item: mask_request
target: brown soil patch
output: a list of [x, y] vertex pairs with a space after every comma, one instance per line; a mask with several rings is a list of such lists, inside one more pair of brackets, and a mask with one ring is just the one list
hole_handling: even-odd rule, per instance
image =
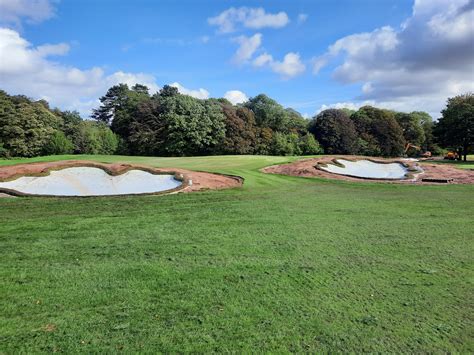
[[[452, 179], [451, 184], [474, 184], [474, 171], [465, 169], [459, 169], [453, 166], [446, 164], [431, 164], [427, 161], [414, 162], [410, 161], [404, 161], [400, 159], [390, 159], [374, 158], [362, 156], [326, 156], [324, 157], [299, 160], [292, 163], [272, 166], [262, 169], [263, 172], [267, 173], [306, 177], [317, 177], [349, 181], [367, 181], [406, 184], [421, 184], [425, 185], [432, 184], [440, 184], [433, 182], [423, 182], [422, 179], [443, 180]], [[349, 160], [369, 159], [375, 161], [386, 163], [395, 162], [402, 162], [410, 166], [417, 164], [423, 169], [423, 173], [415, 175], [413, 179], [401, 180], [391, 180], [367, 179], [347, 176], [331, 173], [314, 168], [318, 163], [325, 164], [332, 163], [332, 160], [338, 158]]]
[[54, 332], [57, 328], [58, 327], [54, 324], [46, 324], [43, 328], [42, 327], [43, 331], [48, 332]]
[[57, 170], [70, 167], [77, 167], [84, 166], [101, 168], [113, 175], [119, 175], [129, 170], [136, 169], [140, 169], [159, 174], [162, 173], [172, 173], [183, 176], [183, 186], [185, 187], [173, 192], [189, 192], [203, 190], [233, 188], [242, 186], [243, 182], [243, 178], [236, 176], [212, 173], [192, 171], [184, 169], [174, 168], [156, 168], [144, 165], [114, 163], [110, 164], [100, 163], [92, 161], [85, 161], [69, 160], [67, 161], [48, 162], [38, 163], [20, 164], [0, 167], [0, 181], [11, 180], [24, 175], [47, 175], [50, 170]]

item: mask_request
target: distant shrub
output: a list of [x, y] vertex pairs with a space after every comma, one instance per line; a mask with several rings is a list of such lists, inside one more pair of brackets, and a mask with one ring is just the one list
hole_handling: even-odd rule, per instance
[[67, 138], [63, 132], [59, 131], [55, 131], [50, 138], [46, 143], [43, 148], [43, 154], [47, 155], [66, 154], [70, 154], [74, 151], [74, 146], [72, 142]]
[[322, 154], [323, 150], [319, 143], [312, 134], [307, 134], [305, 135], [300, 137], [299, 139], [298, 146], [300, 150], [302, 155], [311, 155]]
[[4, 158], [6, 159], [10, 158], [10, 156], [9, 151], [5, 148], [4, 147], [2, 143], [0, 143], [0, 158]]

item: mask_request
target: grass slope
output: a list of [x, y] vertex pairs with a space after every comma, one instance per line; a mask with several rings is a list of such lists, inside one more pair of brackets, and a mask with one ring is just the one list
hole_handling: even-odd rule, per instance
[[[116, 161], [178, 167], [242, 175], [247, 181], [242, 189], [163, 196], [75, 199], [27, 198], [1, 199], [0, 260], [0, 352], [93, 352], [103, 351], [224, 352], [275, 351], [473, 352], [473, 322], [473, 186], [413, 186], [335, 181], [261, 174], [258, 168], [296, 158], [250, 156], [171, 158], [85, 156], [80, 158], [109, 162]], [[47, 157], [42, 160], [62, 159], [66, 157]]]

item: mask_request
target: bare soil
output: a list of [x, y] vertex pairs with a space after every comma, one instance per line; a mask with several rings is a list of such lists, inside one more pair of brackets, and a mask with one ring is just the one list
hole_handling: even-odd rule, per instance
[[[144, 165], [132, 164], [124, 164], [116, 163], [108, 164], [91, 161], [85, 161], [67, 160], [69, 161], [46, 162], [22, 164], [0, 167], [0, 181], [10, 180], [25, 175], [45, 175], [51, 170], [56, 170], [64, 168], [83, 166], [87, 166], [101, 168], [115, 175], [118, 175], [132, 169], [144, 169], [151, 172], [158, 173], [171, 173], [182, 174], [185, 180], [189, 184], [178, 192], [188, 192], [212, 189], [223, 189], [243, 186], [243, 178], [236, 176], [194, 171], [176, 168], [156, 168]], [[1, 193], [0, 197], [10, 197], [9, 195]]]
[[[319, 158], [315, 158], [299, 160], [292, 163], [272, 166], [262, 169], [263, 172], [267, 173], [306, 177], [317, 177], [349, 181], [368, 181], [390, 183], [413, 184], [441, 184], [439, 183], [422, 181], [422, 179], [428, 179], [441, 180], [452, 179], [451, 184], [474, 184], [474, 171], [465, 169], [459, 169], [453, 166], [446, 164], [431, 164], [427, 161], [414, 162], [412, 161], [405, 161], [399, 158], [393, 159], [374, 158], [363, 156], [342, 156], [327, 156]], [[414, 179], [396, 180], [369, 179], [345, 176], [320, 170], [315, 167], [318, 163], [327, 164], [338, 158], [352, 160], [367, 159], [384, 163], [397, 162], [402, 162], [410, 166], [417, 164], [423, 169], [423, 173], [415, 174]]]

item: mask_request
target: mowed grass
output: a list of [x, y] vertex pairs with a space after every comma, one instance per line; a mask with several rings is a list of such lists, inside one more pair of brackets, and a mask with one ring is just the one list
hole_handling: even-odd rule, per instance
[[474, 170], [474, 155], [468, 155], [467, 157], [467, 161], [462, 161], [442, 160], [432, 161], [439, 164], [450, 164], [462, 169], [470, 169]]
[[[473, 352], [473, 324], [474, 186], [413, 186], [389, 184], [359, 183], [269, 175], [258, 172], [261, 167], [296, 159], [287, 157], [258, 157], [248, 156], [171, 158], [82, 156], [81, 159], [143, 163], [155, 166], [178, 167], [241, 175], [246, 178], [244, 187], [240, 189], [160, 196], [79, 199], [25, 198], [1, 198], [0, 259], [0, 352], [173, 352], [463, 352]], [[47, 160], [79, 157], [43, 157]], [[20, 161], [1, 161], [6, 164]]]

